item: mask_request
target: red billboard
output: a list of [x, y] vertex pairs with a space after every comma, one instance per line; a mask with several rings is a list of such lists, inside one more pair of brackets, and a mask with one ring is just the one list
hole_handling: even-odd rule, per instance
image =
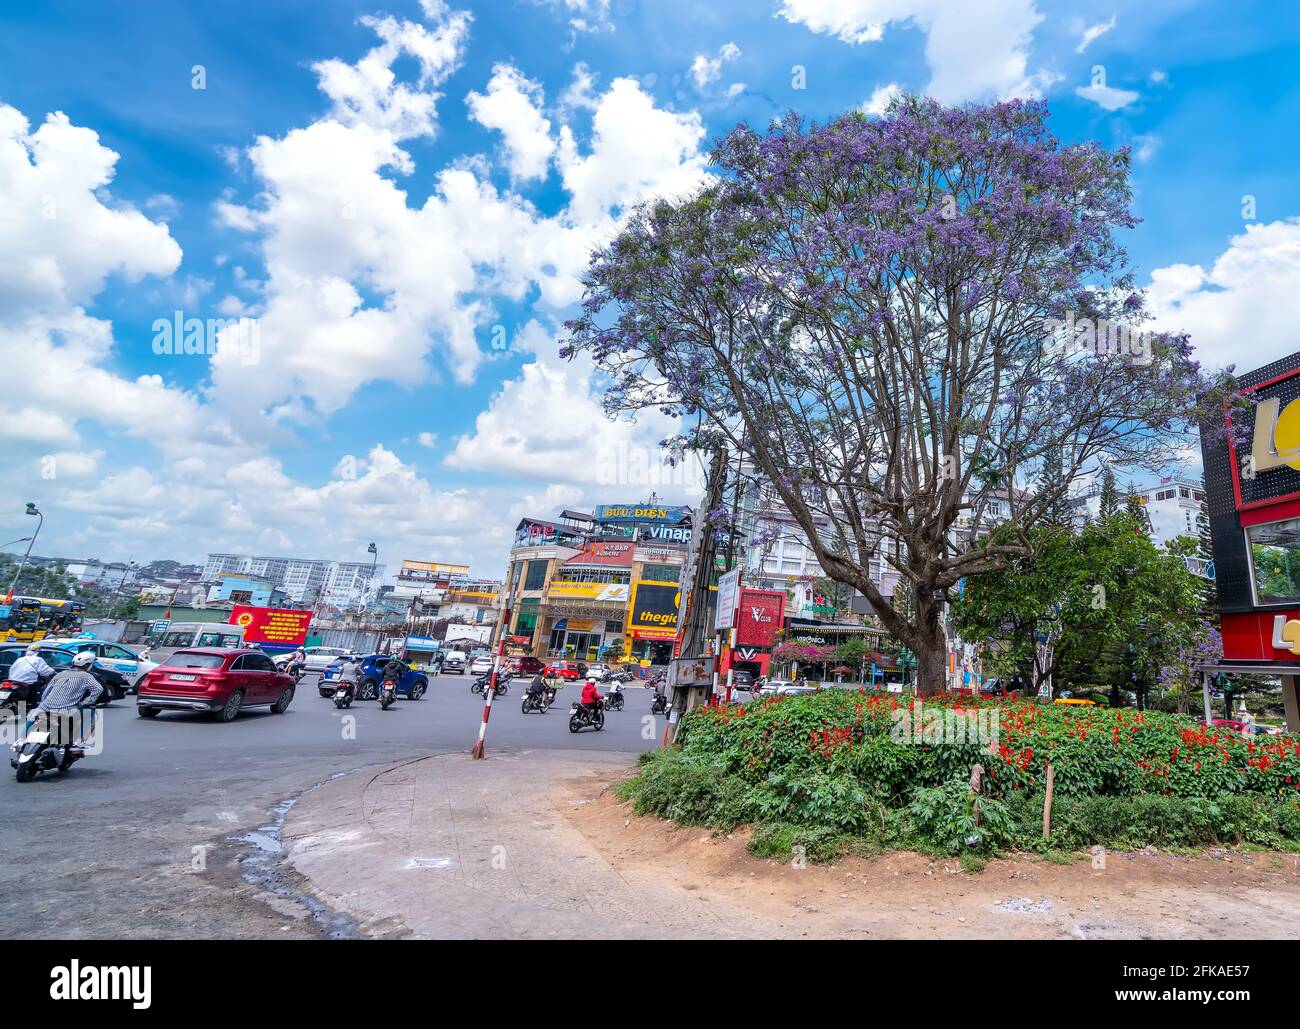
[[256, 643], [268, 652], [293, 650], [305, 643], [312, 615], [311, 610], [276, 609], [238, 605], [232, 608], [229, 624], [243, 626], [245, 643]]
[[783, 626], [785, 595], [784, 591], [769, 591], [741, 588], [735, 624], [737, 647], [750, 647], [769, 648], [775, 645], [777, 635]]
[[635, 544], [629, 541], [593, 541], [585, 544], [581, 553], [567, 560], [565, 565], [584, 566], [590, 565], [622, 567], [632, 567]]

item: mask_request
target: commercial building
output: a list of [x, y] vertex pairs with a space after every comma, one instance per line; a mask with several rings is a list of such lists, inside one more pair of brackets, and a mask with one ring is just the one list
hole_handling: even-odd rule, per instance
[[507, 631], [507, 644], [513, 653], [530, 653], [541, 658], [567, 658], [588, 661], [632, 658], [659, 663], [669, 658], [676, 632], [678, 582], [691, 532], [689, 509], [653, 504], [599, 505], [592, 514], [564, 510], [556, 521], [526, 518], [518, 524], [506, 582], [506, 595], [512, 615]]
[[[1202, 425], [1201, 444], [1207, 489], [1207, 511], [1215, 571], [1214, 579], [1220, 611], [1224, 662], [1208, 672], [1257, 672], [1276, 675], [1281, 679], [1287, 729], [1300, 732], [1300, 448], [1300, 357], [1299, 352], [1238, 377], [1239, 392], [1250, 401], [1249, 425], [1235, 426], [1225, 411], [1225, 424]], [[1204, 697], [1207, 719], [1210, 715], [1208, 685]]]

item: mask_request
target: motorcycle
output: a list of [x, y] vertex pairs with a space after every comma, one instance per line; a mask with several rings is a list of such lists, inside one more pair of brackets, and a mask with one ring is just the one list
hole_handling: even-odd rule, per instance
[[395, 702], [397, 683], [392, 679], [385, 679], [382, 684], [380, 689], [378, 698], [381, 706], [381, 710], [385, 710]]
[[[10, 759], [18, 783], [29, 782], [42, 771], [57, 770], [64, 773], [78, 760], [85, 756], [84, 740], [93, 733], [95, 723], [95, 708], [78, 708], [74, 714], [51, 717], [48, 712], [39, 712], [27, 720], [24, 737], [13, 744], [14, 756]], [[86, 732], [78, 732], [78, 728], [85, 728]]]
[[571, 704], [569, 726], [570, 732], [575, 734], [585, 727], [593, 727], [597, 732], [604, 728], [604, 714], [603, 707], [599, 702], [593, 707], [575, 702]]
[[0, 683], [0, 722], [16, 721], [26, 710], [33, 709], [39, 701], [44, 685], [44, 681], [31, 684], [13, 682], [7, 679]]
[[624, 707], [624, 696], [618, 683], [615, 682], [605, 697], [604, 706], [607, 710], [616, 711], [621, 711]]
[[[509, 672], [504, 672], [498, 675], [494, 697], [500, 697], [508, 693], [509, 682], [514, 676]], [[484, 694], [491, 672], [482, 674], [470, 687], [473, 694]]]
[[524, 694], [521, 710], [525, 714], [535, 711], [545, 714], [554, 700], [554, 690], [545, 687], [541, 693], [536, 694], [529, 691]]
[[652, 697], [652, 701], [650, 710], [652, 714], [666, 714], [669, 706], [667, 697], [665, 693], [655, 692]]
[[355, 684], [347, 682], [340, 682], [337, 686], [334, 693], [333, 700], [334, 704], [337, 709], [344, 709], [350, 706], [355, 696]]

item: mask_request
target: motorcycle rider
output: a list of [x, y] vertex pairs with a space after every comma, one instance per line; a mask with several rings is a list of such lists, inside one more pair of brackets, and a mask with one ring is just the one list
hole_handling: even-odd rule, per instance
[[91, 651], [82, 651], [73, 658], [72, 666], [55, 674], [50, 681], [34, 714], [34, 723], [43, 720], [60, 745], [73, 745], [76, 741], [76, 709], [86, 706], [93, 707], [103, 692], [103, 687], [90, 671], [96, 660]]
[[580, 703], [593, 715], [599, 710], [599, 705], [603, 702], [604, 698], [598, 691], [595, 677], [588, 677], [582, 692]]
[[55, 670], [40, 657], [40, 649], [38, 643], [32, 643], [26, 649], [24, 655], [15, 660], [6, 676], [11, 683], [25, 687], [23, 691], [29, 704], [35, 700], [40, 692], [40, 683], [55, 675]]
[[286, 672], [296, 679], [305, 664], [306, 657], [304, 648], [300, 646], [290, 657], [286, 663]]
[[395, 657], [390, 657], [388, 661], [384, 664], [381, 675], [381, 683], [390, 680], [394, 681], [394, 689], [400, 684], [404, 670], [402, 663]]
[[353, 655], [348, 654], [344, 657], [340, 668], [338, 681], [339, 685], [348, 685], [352, 693], [355, 694], [360, 672], [360, 666]]

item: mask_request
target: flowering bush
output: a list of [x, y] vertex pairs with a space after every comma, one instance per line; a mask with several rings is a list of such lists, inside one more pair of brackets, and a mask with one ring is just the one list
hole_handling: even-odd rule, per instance
[[[1300, 851], [1300, 738], [1287, 735], [1263, 743], [1166, 713], [1040, 704], [1031, 700], [998, 701], [953, 695], [925, 699], [923, 711], [914, 699], [869, 691], [825, 690], [816, 694], [694, 709], [681, 721], [676, 748], [643, 754], [641, 774], [621, 787], [639, 811], [724, 830], [753, 822], [750, 850], [767, 857], [795, 851], [816, 860], [830, 859], [845, 849], [900, 847], [971, 855], [1010, 846], [1021, 848], [1242, 843]], [[928, 730], [967, 716], [993, 733], [974, 740], [942, 742]], [[1045, 768], [1053, 764], [1055, 797], [1050, 842], [1040, 838]], [[976, 762], [986, 769], [978, 828], [967, 777]]]
[[1031, 699], [994, 700], [953, 694], [925, 698], [924, 706], [966, 715], [996, 709], [996, 737], [992, 742], [929, 743], [919, 735], [900, 741], [896, 728], [913, 698], [867, 691], [825, 690], [813, 695], [772, 698], [747, 705], [701, 707], [684, 716], [677, 738], [685, 755], [706, 760], [722, 771], [758, 784], [773, 774], [847, 774], [868, 792], [886, 802], [903, 800], [916, 788], [940, 786], [979, 763], [986, 769], [985, 794], [1002, 797], [1042, 785], [1049, 760], [1054, 766], [1055, 792], [1061, 796], [1122, 796], [1164, 794], [1210, 798], [1245, 793], [1300, 799], [1300, 738], [1286, 734], [1261, 740], [1203, 725], [1172, 714], [1082, 706], [1042, 705]]

